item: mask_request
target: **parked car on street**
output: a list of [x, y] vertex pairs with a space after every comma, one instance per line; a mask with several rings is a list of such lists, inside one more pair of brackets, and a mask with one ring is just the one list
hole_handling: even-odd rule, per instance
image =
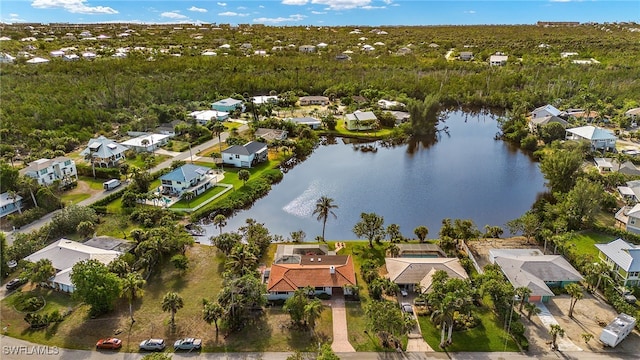
[[103, 338], [105, 339], [100, 339], [96, 344], [96, 348], [99, 349], [118, 349], [122, 347], [122, 342], [120, 339], [114, 338]]
[[174, 350], [200, 350], [201, 348], [202, 341], [201, 339], [189, 338], [184, 338], [182, 339], [176, 340], [174, 344]]
[[8, 282], [7, 282], [5, 286], [7, 290], [14, 290], [20, 287], [26, 283], [26, 280], [15, 278]]
[[160, 351], [164, 350], [166, 345], [164, 339], [155, 339], [150, 339], [144, 340], [140, 343], [139, 348], [140, 350], [153, 351]]

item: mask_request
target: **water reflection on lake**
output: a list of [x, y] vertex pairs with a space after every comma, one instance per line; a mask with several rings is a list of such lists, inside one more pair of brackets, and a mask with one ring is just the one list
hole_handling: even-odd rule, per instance
[[[246, 219], [252, 218], [264, 224], [271, 232], [288, 238], [289, 233], [300, 229], [305, 231], [307, 241], [313, 241], [316, 236], [321, 234], [322, 224], [312, 215], [316, 201], [322, 194], [332, 198], [339, 208], [334, 210], [338, 219], [330, 218], [327, 223], [326, 232], [327, 241], [356, 239], [352, 231], [362, 212], [374, 212], [384, 217], [385, 226], [394, 223], [399, 224], [404, 237], [414, 237], [413, 229], [421, 224], [429, 227], [429, 238], [436, 238], [443, 218], [472, 219], [481, 231], [486, 224], [503, 226], [508, 221], [518, 217], [528, 210], [544, 188], [544, 180], [537, 164], [522, 152], [501, 141], [493, 140], [498, 129], [495, 116], [484, 114], [473, 115], [462, 112], [450, 112], [439, 128], [448, 127], [448, 134], [441, 131], [435, 143], [416, 143], [387, 148], [378, 145], [361, 149], [358, 144], [349, 144], [347, 140], [338, 138], [335, 142], [319, 146], [311, 156], [288, 172], [281, 183], [277, 184], [266, 197], [257, 201], [251, 209], [239, 212], [229, 220], [223, 231], [234, 231], [245, 224]], [[208, 225], [206, 237], [220, 233], [213, 225]]]

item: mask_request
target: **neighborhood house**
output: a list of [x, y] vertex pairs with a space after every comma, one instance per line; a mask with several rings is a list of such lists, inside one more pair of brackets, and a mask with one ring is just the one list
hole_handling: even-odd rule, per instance
[[580, 141], [585, 140], [590, 142], [592, 150], [614, 151], [616, 146], [617, 137], [610, 131], [599, 127], [591, 126], [585, 126], [581, 127], [566, 129], [566, 140]]
[[190, 164], [186, 164], [160, 177], [161, 183], [161, 193], [165, 195], [177, 196], [179, 197], [187, 192], [191, 192], [194, 196], [198, 196], [213, 186], [215, 186], [215, 182], [211, 180], [215, 179], [215, 177], [209, 174], [210, 169], [206, 167]]
[[86, 245], [78, 242], [63, 238], [34, 253], [24, 259], [34, 263], [42, 259], [49, 259], [57, 273], [46, 283], [56, 290], [70, 293], [74, 292], [75, 288], [70, 278], [73, 266], [80, 261], [89, 260], [96, 260], [106, 265], [121, 255], [121, 252], [103, 249]]
[[201, 125], [205, 125], [212, 121], [223, 121], [229, 119], [229, 112], [213, 110], [202, 110], [200, 111], [194, 111], [189, 114], [192, 117]]
[[127, 149], [126, 147], [111, 140], [101, 135], [100, 137], [90, 140], [87, 148], [83, 150], [80, 154], [90, 161], [94, 166], [97, 165], [100, 167], [114, 167], [118, 166], [119, 162], [125, 158], [124, 154]]
[[227, 98], [213, 103], [211, 105], [212, 110], [216, 110], [218, 111], [231, 113], [237, 110], [244, 112], [245, 108], [244, 102], [245, 101], [231, 98]]
[[312, 129], [319, 129], [321, 126], [321, 121], [317, 119], [310, 117], [303, 117], [299, 118], [288, 118], [287, 121], [289, 121], [293, 122], [297, 124], [303, 124], [308, 126]]
[[352, 131], [365, 130], [370, 130], [374, 128], [378, 121], [378, 120], [374, 113], [370, 111], [363, 112], [359, 111], [350, 114], [346, 114], [345, 126], [348, 130]]
[[167, 143], [170, 137], [169, 135], [161, 134], [146, 134], [123, 142], [120, 144], [137, 152], [152, 152], [159, 148]]
[[610, 267], [614, 274], [613, 280], [621, 286], [640, 286], [640, 247], [636, 245], [628, 243], [621, 238], [606, 244], [595, 244], [599, 251], [599, 258]]
[[320, 105], [324, 106], [329, 104], [329, 98], [324, 96], [304, 96], [299, 98], [300, 106], [316, 105]]
[[387, 273], [387, 277], [402, 289], [408, 291], [413, 291], [425, 293], [429, 291], [432, 285], [432, 278], [436, 271], [441, 270], [445, 271], [451, 278], [467, 279], [468, 275], [457, 258], [423, 257], [403, 257], [399, 258], [385, 258], [385, 265]]
[[22, 207], [22, 196], [15, 194], [10, 194], [9, 192], [5, 192], [0, 195], [0, 219], [15, 212], [20, 212]]
[[264, 143], [255, 141], [251, 141], [243, 145], [234, 145], [222, 151], [222, 155], [223, 163], [235, 166], [236, 167], [249, 168], [268, 159], [268, 154], [267, 145]]
[[40, 159], [29, 163], [27, 167], [18, 171], [22, 175], [27, 176], [37, 180], [38, 184], [46, 186], [52, 184], [56, 181], [67, 182], [69, 183], [74, 182], [78, 179], [76, 166], [74, 161], [67, 157], [57, 157], [53, 159]]

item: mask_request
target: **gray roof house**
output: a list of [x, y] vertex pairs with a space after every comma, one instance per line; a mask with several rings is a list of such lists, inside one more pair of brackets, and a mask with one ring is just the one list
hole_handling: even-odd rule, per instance
[[535, 109], [531, 112], [531, 117], [532, 119], [549, 116], [559, 116], [561, 113], [561, 111], [553, 106], [549, 104]]
[[88, 147], [83, 150], [80, 154], [94, 164], [100, 167], [114, 167], [118, 165], [121, 160], [125, 157], [124, 153], [127, 151], [127, 147], [107, 138], [103, 136], [99, 136], [98, 138], [92, 139], [88, 142]]
[[450, 277], [464, 279], [469, 277], [457, 258], [422, 258], [402, 257], [400, 258], [385, 258], [385, 264], [388, 278], [397, 284], [402, 288], [409, 290], [419, 290], [426, 293], [430, 288], [432, 284], [432, 278], [437, 270], [444, 270]]
[[314, 129], [318, 129], [320, 128], [322, 124], [320, 120], [312, 117], [300, 117], [296, 118], [289, 118], [285, 120], [289, 121], [294, 122], [294, 123], [307, 125], [311, 128]]
[[352, 131], [357, 130], [368, 130], [372, 129], [374, 125], [378, 120], [376, 116], [373, 112], [369, 111], [364, 112], [360, 111], [353, 112], [355, 113], [346, 114], [345, 126], [348, 130]]
[[276, 129], [262, 128], [258, 128], [253, 135], [257, 138], [261, 138], [267, 141], [282, 140], [287, 138], [287, 130]]
[[490, 258], [493, 258], [494, 263], [499, 265], [503, 273], [515, 288], [522, 287], [526, 287], [533, 291], [528, 298], [529, 302], [548, 301], [554, 294], [550, 287], [563, 287], [569, 284], [581, 281], [583, 278], [579, 272], [565, 259], [559, 255], [523, 255], [519, 252], [513, 252], [511, 255], [508, 251], [502, 250], [502, 253], [495, 255], [490, 254]]
[[160, 177], [161, 183], [161, 191], [163, 194], [167, 194], [175, 196], [180, 196], [185, 193], [190, 192], [197, 196], [213, 186], [212, 181], [212, 176], [209, 175], [210, 169], [206, 167], [190, 164], [186, 164]]
[[268, 159], [268, 155], [267, 144], [255, 141], [251, 141], [243, 145], [234, 145], [222, 151], [222, 155], [223, 163], [238, 167], [249, 168]]
[[565, 120], [557, 116], [551, 115], [536, 117], [532, 117], [528, 123], [529, 131], [532, 133], [538, 133], [539, 129], [544, 126], [551, 123], [558, 123], [562, 125], [565, 129], [569, 123]]
[[615, 149], [617, 138], [611, 131], [599, 127], [591, 126], [583, 126], [566, 130], [566, 140], [574, 140], [578, 141], [585, 140], [590, 142], [592, 150], [603, 150], [612, 151]]
[[640, 170], [631, 161], [627, 161], [621, 164], [617, 160], [610, 158], [593, 158], [596, 165], [600, 173], [609, 172], [618, 172], [627, 175], [640, 175]]
[[618, 239], [606, 244], [594, 244], [600, 252], [599, 258], [611, 268], [614, 274], [614, 280], [624, 286], [636, 286], [640, 285], [640, 246], [629, 243], [622, 239]]

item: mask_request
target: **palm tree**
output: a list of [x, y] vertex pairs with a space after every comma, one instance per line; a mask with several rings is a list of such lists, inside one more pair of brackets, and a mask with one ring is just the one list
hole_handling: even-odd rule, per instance
[[573, 316], [573, 312], [575, 305], [576, 304], [578, 300], [582, 299], [584, 296], [582, 289], [579, 285], [575, 283], [571, 283], [564, 288], [568, 291], [566, 292], [571, 296], [569, 312], [569, 317], [572, 318]]
[[535, 303], [531, 303], [529, 302], [524, 305], [525, 309], [527, 312], [527, 319], [530, 320], [531, 320], [531, 316], [534, 314], [538, 315], [541, 311], [541, 309], [537, 307]]
[[414, 229], [414, 233], [419, 239], [421, 243], [424, 242], [427, 236], [429, 231], [427, 227], [422, 225], [420, 226], [419, 226]]
[[257, 263], [258, 259], [254, 253], [250, 251], [249, 247], [242, 244], [239, 244], [234, 247], [228, 257], [226, 264], [227, 268], [233, 273], [241, 276], [245, 274], [250, 270], [254, 268]]
[[219, 329], [218, 324], [218, 320], [221, 319], [224, 313], [224, 310], [221, 305], [217, 302], [212, 302], [206, 299], [203, 299], [203, 319], [209, 324], [215, 324], [216, 332], [216, 339], [218, 336]]
[[213, 222], [214, 225], [219, 228], [220, 232], [221, 235], [222, 233], [222, 228], [227, 225], [226, 217], [222, 214], [219, 214], [214, 217]]
[[316, 321], [320, 316], [323, 310], [323, 306], [320, 299], [315, 298], [308, 303], [304, 307], [304, 315], [305, 319], [310, 329], [312, 333], [315, 328]]
[[[214, 136], [218, 136], [218, 141], [220, 153], [221, 156], [222, 154], [222, 146], [221, 135], [226, 129], [226, 128], [221, 122], [217, 121], [216, 120], [211, 128], [213, 137]], [[223, 162], [221, 162], [221, 168], [223, 171]]]
[[391, 243], [387, 248], [388, 254], [389, 252], [390, 257], [395, 258], [396, 256], [397, 258], [400, 253], [400, 249], [398, 245]]
[[431, 314], [431, 319], [435, 322], [440, 324], [441, 330], [441, 336], [440, 347], [443, 348], [445, 347], [445, 333], [448, 326], [453, 327], [453, 315], [454, 309], [452, 305], [453, 300], [451, 296], [447, 296], [437, 305], [437, 309]]
[[10, 190], [8, 191], [7, 192], [7, 196], [15, 206], [20, 214], [22, 214], [21, 206], [15, 204], [16, 199], [20, 196], [15, 191], [11, 190]]
[[557, 336], [564, 337], [565, 331], [564, 329], [560, 327], [561, 326], [557, 324], [553, 324], [550, 326], [550, 330], [549, 332], [552, 337], [552, 349], [557, 350], [558, 350], [557, 341]]
[[190, 200], [194, 198], [195, 196], [195, 194], [193, 192], [189, 191], [182, 193], [181, 197], [187, 201], [189, 209], [190, 208], [191, 208], [190, 204]]
[[334, 213], [332, 209], [336, 209], [339, 207], [334, 204], [334, 200], [326, 196], [321, 196], [317, 201], [315, 210], [313, 211], [313, 215], [317, 215], [317, 219], [318, 221], [322, 220], [323, 224], [322, 233], [322, 239], [325, 240], [325, 229], [327, 220], [330, 214], [335, 218], [337, 218], [336, 214]]
[[171, 321], [170, 323], [172, 328], [175, 328], [175, 313], [184, 306], [183, 299], [177, 293], [173, 292], [169, 292], [163, 297], [162, 304], [162, 310], [166, 312], [171, 312]]
[[524, 305], [528, 297], [532, 292], [532, 290], [527, 287], [519, 287], [515, 289], [515, 294], [520, 298], [519, 311], [522, 311]]
[[129, 308], [130, 316], [132, 323], [136, 322], [133, 316], [133, 311], [132, 304], [135, 299], [142, 296], [144, 292], [142, 288], [146, 282], [142, 277], [140, 273], [136, 272], [130, 272], [124, 277], [122, 281], [123, 289], [123, 296], [127, 298], [129, 303]]

